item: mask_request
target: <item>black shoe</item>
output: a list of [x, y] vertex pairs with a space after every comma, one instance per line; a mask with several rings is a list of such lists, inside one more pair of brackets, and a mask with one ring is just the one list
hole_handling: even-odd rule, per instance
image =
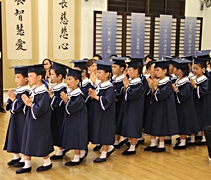
[[12, 165], [14, 167], [24, 167], [25, 163], [23, 162], [17, 162]]
[[49, 158], [52, 160], [62, 159], [63, 157], [63, 155], [54, 155]]
[[151, 151], [157, 148], [157, 146], [149, 146], [145, 148], [144, 147], [144, 151]]
[[125, 139], [119, 143], [119, 145], [120, 147], [124, 145], [124, 144], [128, 142], [128, 139]]
[[115, 150], [115, 148], [114, 148], [109, 152], [107, 152], [107, 159]]
[[195, 142], [189, 142], [185, 145], [190, 146], [195, 146], [196, 145]]
[[70, 161], [66, 163], [65, 162], [65, 166], [73, 166], [78, 165], [83, 161], [79, 160], [78, 162], [74, 162]]
[[170, 144], [171, 146], [172, 140], [173, 139], [164, 139], [165, 144]]
[[182, 149], [186, 149], [186, 145], [182, 146], [176, 145], [172, 148], [176, 150]]
[[99, 163], [104, 162], [108, 159], [106, 158], [98, 158], [93, 161], [95, 163]]
[[36, 169], [36, 171], [44, 171], [48, 170], [52, 168], [52, 162], [50, 165], [46, 166], [41, 166]]
[[165, 147], [163, 148], [157, 148], [151, 151], [154, 152], [165, 152], [166, 151]]
[[206, 142], [203, 142], [199, 141], [201, 142], [196, 142], [195, 145], [199, 146], [206, 145]]
[[27, 172], [31, 172], [32, 167], [31, 169], [31, 167], [27, 168], [22, 168], [17, 170], [16, 173], [17, 174], [26, 173]]
[[202, 136], [195, 136], [195, 139], [198, 140], [202, 140]]
[[93, 149], [93, 151], [99, 151], [102, 147], [102, 145], [96, 145]]
[[122, 155], [131, 155], [136, 154], [136, 153], [135, 149], [134, 151], [128, 151], [128, 148], [126, 151], [122, 152]]
[[18, 162], [22, 159], [19, 158], [18, 159], [9, 161], [7, 164], [10, 166], [11, 166], [17, 162]]
[[120, 149], [120, 145], [119, 144], [117, 145], [113, 145], [115, 149]]
[[88, 149], [85, 149], [86, 152], [84, 156], [80, 158], [80, 162], [82, 162], [84, 159], [84, 157], [85, 159], [88, 154]]
[[142, 140], [138, 140], [137, 144], [143, 144], [145, 140], [146, 139], [140, 139]]

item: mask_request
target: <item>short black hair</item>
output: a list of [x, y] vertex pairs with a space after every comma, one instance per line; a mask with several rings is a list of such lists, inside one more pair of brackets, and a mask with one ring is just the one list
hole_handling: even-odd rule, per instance
[[148, 70], [152, 67], [150, 66], [156, 62], [153, 60], [151, 61], [149, 61], [146, 65], [146, 70]]
[[144, 59], [146, 62], [147, 57], [148, 58], [152, 60], [153, 60], [153, 57], [149, 54], [147, 56], [146, 55]]
[[68, 71], [64, 70], [58, 69], [60, 70], [56, 69], [53, 69], [55, 73], [57, 76], [58, 77], [60, 73], [62, 75], [62, 79], [63, 77], [65, 80], [67, 72]]
[[112, 54], [111, 53], [110, 58], [113, 57], [118, 57], [117, 54]]
[[96, 54], [92, 57], [97, 57], [101, 60], [102, 60], [102, 56], [98, 54]]

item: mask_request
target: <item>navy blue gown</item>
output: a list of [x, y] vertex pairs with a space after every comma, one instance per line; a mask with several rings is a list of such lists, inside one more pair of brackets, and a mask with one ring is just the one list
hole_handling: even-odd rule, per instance
[[10, 119], [7, 131], [6, 139], [4, 147], [4, 150], [8, 150], [6, 151], [9, 152], [17, 153], [21, 152], [22, 139], [24, 126], [25, 123], [26, 111], [25, 105], [22, 100], [21, 96], [24, 94], [28, 96], [29, 96], [30, 90], [30, 86], [28, 85], [26, 86], [17, 88], [15, 92], [16, 96], [16, 99], [12, 102], [9, 98], [6, 105], [6, 110], [9, 111], [10, 111], [11, 115], [10, 114]]
[[89, 113], [89, 141], [93, 143], [93, 144], [110, 145], [114, 144], [115, 140], [116, 127], [115, 114], [115, 95], [113, 85], [108, 81], [107, 81], [103, 83], [100, 83], [96, 90], [97, 93], [99, 97], [99, 101], [93, 99], [90, 106]]
[[92, 88], [93, 90], [93, 87], [89, 79], [87, 78], [83, 80], [82, 83], [81, 87], [80, 88], [82, 92], [83, 93], [85, 98], [85, 102], [88, 102], [89, 98], [88, 92], [89, 88]]
[[124, 98], [123, 99], [119, 117], [118, 120], [118, 134], [119, 134], [125, 137], [132, 138], [140, 138], [142, 135], [143, 122], [144, 108], [144, 97], [145, 91], [144, 87], [140, 78], [136, 78], [136, 79], [131, 80], [129, 85], [124, 94]]
[[42, 157], [46, 156], [53, 151], [54, 151], [53, 146], [53, 141], [51, 127], [51, 117], [50, 102], [50, 98], [46, 88], [44, 85], [43, 85], [35, 89], [32, 89], [31, 94], [32, 99], [32, 103], [31, 107], [29, 107], [27, 112], [26, 117], [23, 133], [23, 139], [22, 143], [21, 152], [27, 156], [31, 156]]
[[153, 136], [169, 136], [173, 135], [178, 134], [179, 130], [178, 129], [178, 125], [176, 109], [176, 105], [174, 93], [172, 86], [172, 84], [168, 76], [164, 78], [165, 79], [159, 80], [158, 88], [157, 89], [154, 93], [152, 97], [152, 102], [149, 108], [149, 112], [148, 113], [147, 118], [144, 129], [145, 133], [149, 134]]
[[51, 124], [53, 139], [53, 143], [56, 147], [57, 146], [61, 147], [61, 144], [60, 139], [63, 122], [64, 110], [65, 106], [63, 101], [60, 97], [60, 93], [62, 92], [67, 93], [67, 88], [64, 82], [53, 87], [52, 90], [54, 95], [53, 96], [51, 99], [51, 101], [50, 106], [52, 111], [51, 116]]
[[116, 118], [116, 124], [119, 116], [122, 101], [123, 97], [123, 91], [124, 87], [123, 83], [124, 75], [122, 75], [116, 78], [114, 78], [112, 83], [113, 83], [115, 95], [116, 111], [115, 116], [116, 116], [115, 120]]
[[87, 149], [88, 139], [88, 124], [87, 109], [84, 96], [82, 92], [79, 88], [78, 88], [73, 91], [67, 94], [69, 99], [66, 104], [65, 106], [64, 119], [62, 129], [62, 138], [61, 136], [62, 147], [65, 149], [73, 149], [82, 150]]
[[200, 130], [198, 121], [194, 104], [193, 97], [193, 89], [188, 77], [183, 77], [185, 78], [179, 79], [177, 80], [175, 84], [178, 88], [178, 90], [179, 91], [175, 92], [176, 100], [176, 105], [178, 121], [179, 130], [179, 134], [182, 135], [189, 135], [193, 133], [197, 133]]
[[200, 128], [200, 130], [204, 130], [205, 127], [209, 125], [211, 125], [211, 116], [210, 99], [210, 95], [209, 82], [206, 76], [203, 75], [195, 80], [196, 82], [197, 88], [195, 89], [193, 89], [193, 94], [195, 107], [197, 115]]

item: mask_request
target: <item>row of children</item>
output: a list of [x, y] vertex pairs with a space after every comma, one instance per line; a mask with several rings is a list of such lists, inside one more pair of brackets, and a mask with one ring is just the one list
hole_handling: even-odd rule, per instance
[[[126, 155], [136, 154], [135, 148], [139, 138], [142, 137], [142, 129], [151, 136], [151, 145], [144, 149], [147, 151], [160, 152], [165, 151], [164, 137], [180, 133], [181, 139], [179, 143], [175, 145], [175, 149], [182, 149], [186, 147], [186, 135], [195, 135], [198, 131], [202, 131], [202, 135], [201, 145], [206, 141], [203, 132], [204, 127], [211, 124], [210, 111], [209, 103], [210, 99], [209, 81], [204, 74], [206, 67], [206, 58], [208, 54], [204, 55], [204, 51], [197, 56], [194, 56], [194, 71], [195, 79], [190, 81], [188, 77], [189, 69], [188, 64], [193, 63], [185, 59], [178, 59], [150, 61], [147, 65], [147, 72], [151, 75], [146, 78], [142, 75], [142, 61], [139, 59], [132, 59], [126, 66], [125, 58], [113, 58], [113, 62], [96, 61], [91, 65], [97, 64], [97, 80], [101, 82], [96, 86], [88, 80], [87, 71], [87, 62], [82, 60], [78, 61], [74, 61], [75, 69], [70, 68], [58, 63], [53, 63], [50, 72], [50, 81], [55, 84], [52, 89], [48, 90], [43, 84], [43, 79], [45, 75], [45, 71], [42, 65], [37, 65], [25, 67], [15, 67], [15, 80], [18, 86], [15, 92], [11, 91], [8, 92], [9, 100], [7, 104], [7, 110], [10, 110], [11, 116], [4, 149], [14, 153], [14, 158], [7, 164], [16, 167], [23, 167], [15, 172], [18, 173], [31, 172], [31, 156], [44, 157], [44, 164], [36, 170], [39, 171], [45, 171], [52, 167], [51, 159], [58, 159], [62, 158], [68, 150], [74, 150], [74, 159], [64, 165], [71, 166], [80, 164], [87, 155], [88, 151], [88, 142], [99, 145], [95, 147], [95, 150], [102, 148], [100, 157], [93, 161], [97, 163], [104, 162], [114, 151], [114, 146], [119, 148], [120, 135], [130, 140], [130, 145], [128, 149], [121, 154]], [[174, 64], [174, 68], [175, 74], [178, 78], [173, 85], [169, 73], [169, 63]], [[49, 159], [49, 153], [53, 152], [53, 145], [58, 146], [58, 151]], [[66, 75], [66, 69], [68, 69], [67, 78], [68, 90], [63, 82]], [[159, 136], [159, 146], [156, 145], [156, 136]], [[34, 87], [30, 90], [27, 82]], [[194, 136], [191, 136], [191, 142], [195, 141]], [[115, 76], [110, 80], [112, 72]], [[25, 154], [20, 158], [19, 153]]]

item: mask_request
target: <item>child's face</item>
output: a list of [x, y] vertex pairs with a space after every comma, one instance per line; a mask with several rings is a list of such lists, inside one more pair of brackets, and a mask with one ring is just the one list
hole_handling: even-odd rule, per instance
[[193, 67], [193, 71], [194, 75], [198, 77], [203, 75], [203, 73], [205, 70], [205, 68], [203, 68], [198, 64], [194, 64]]
[[181, 77], [183, 74], [184, 73], [180, 70], [182, 69], [174, 68], [174, 72], [175, 76], [177, 76]]
[[51, 83], [57, 83], [59, 80], [58, 76], [56, 75], [55, 70], [51, 69], [50, 72], [50, 79]]
[[89, 71], [92, 72], [96, 73], [97, 69], [97, 64], [93, 63], [95, 64], [93, 64], [89, 67], [88, 68]]
[[171, 64], [169, 64], [169, 74], [173, 74], [174, 72], [174, 66]]
[[41, 75], [38, 76], [36, 73], [32, 72], [28, 73], [28, 80], [30, 85], [35, 85], [42, 80]]
[[167, 70], [165, 69], [161, 69], [160, 67], [156, 67], [158, 68], [155, 68], [155, 77], [158, 78], [162, 78], [166, 76], [166, 74]]
[[116, 64], [112, 64], [112, 73], [115, 75], [119, 75], [121, 73], [122, 75], [121, 68], [120, 66]]
[[67, 86], [72, 89], [74, 89], [78, 88], [79, 81], [77, 78], [77, 80], [72, 76], [67, 76]]
[[130, 67], [129, 69], [128, 67], [128, 76], [132, 79], [138, 78], [139, 76], [138, 70], [133, 68], [134, 67]]
[[23, 76], [22, 74], [15, 74], [15, 82], [17, 85], [18, 86], [24, 86], [28, 84], [28, 78]]
[[107, 81], [109, 77], [109, 73], [104, 71], [105, 70], [97, 70], [97, 78], [103, 82]]

